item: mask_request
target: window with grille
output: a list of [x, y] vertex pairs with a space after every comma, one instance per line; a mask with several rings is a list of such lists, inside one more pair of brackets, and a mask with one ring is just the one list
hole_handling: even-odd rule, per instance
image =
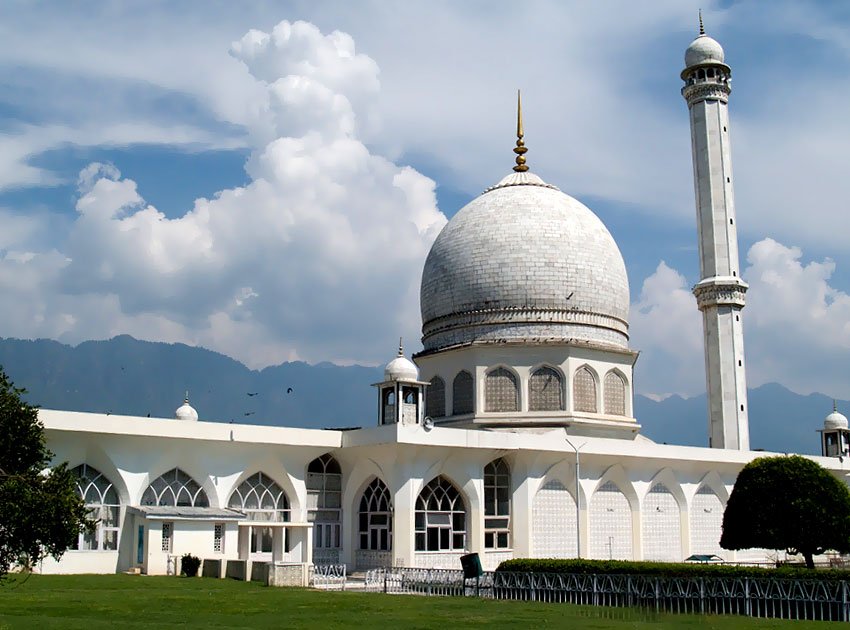
[[415, 550], [420, 551], [443, 551], [464, 550], [466, 542], [466, 514], [463, 500], [457, 488], [449, 481], [440, 475], [427, 484], [417, 497], [415, 515]]
[[206, 493], [198, 483], [179, 468], [175, 468], [153, 481], [144, 492], [141, 502], [142, 506], [175, 506], [198, 507], [209, 507], [209, 502]]
[[287, 496], [281, 487], [265, 473], [258, 472], [241, 483], [232, 493], [228, 502], [228, 507], [244, 513], [249, 521], [265, 521], [284, 522], [290, 520], [290, 505]]
[[314, 460], [307, 467], [308, 521], [314, 523], [314, 547], [318, 549], [329, 548], [341, 548], [341, 524], [342, 520], [341, 497], [341, 469], [339, 463], [329, 454], [325, 454]]
[[460, 371], [453, 380], [453, 406], [452, 411], [453, 415], [459, 415], [472, 413], [474, 409], [473, 400], [473, 379], [471, 374], [467, 371]]
[[445, 382], [438, 376], [431, 378], [430, 385], [426, 392], [426, 415], [433, 418], [437, 418], [445, 416]]
[[682, 560], [681, 537], [681, 513], [678, 502], [668, 488], [661, 483], [656, 483], [651, 488], [644, 499], [642, 507], [642, 535], [643, 559], [650, 561], [678, 562]]
[[624, 416], [626, 415], [625, 401], [626, 397], [626, 384], [624, 378], [619, 374], [613, 371], [611, 371], [606, 374], [604, 382], [604, 395], [605, 413], [608, 414]]
[[485, 468], [484, 473], [485, 518], [484, 528], [485, 534], [485, 548], [492, 549], [506, 549], [511, 547], [510, 534], [510, 518], [511, 494], [510, 471], [506, 462], [501, 458], [489, 463]]
[[213, 553], [224, 553], [224, 537], [225, 527], [223, 523], [218, 523], [214, 525], [214, 538]]
[[596, 382], [592, 373], [587, 367], [583, 367], [575, 372], [573, 383], [574, 411], [597, 413], [597, 405]]
[[173, 547], [172, 542], [172, 531], [173, 527], [172, 523], [164, 522], [162, 525], [162, 537], [161, 550], [164, 552], [170, 553]]
[[518, 390], [516, 377], [513, 373], [504, 368], [497, 368], [487, 373], [485, 383], [485, 411], [490, 412], [510, 412], [518, 410]]
[[632, 548], [632, 529], [633, 525], [631, 508], [625, 494], [612, 482], [608, 481], [595, 492], [590, 503], [590, 538], [589, 545], [590, 557], [596, 559], [614, 559], [631, 560], [633, 555]]
[[549, 367], [542, 367], [533, 372], [529, 380], [529, 411], [552, 411], [564, 409], [562, 380], [559, 372]]
[[359, 509], [359, 522], [360, 550], [387, 551], [392, 550], [392, 503], [389, 490], [382, 480], [376, 478], [368, 485], [361, 498]]
[[72, 547], [79, 550], [102, 551], [114, 551], [118, 549], [118, 535], [120, 528], [120, 502], [116, 491], [112, 483], [97, 470], [85, 464], [76, 467], [72, 472], [77, 477], [76, 486], [77, 493], [84, 501], [90, 518], [96, 522], [96, 527], [94, 531], [84, 531], [79, 534], [77, 539]]

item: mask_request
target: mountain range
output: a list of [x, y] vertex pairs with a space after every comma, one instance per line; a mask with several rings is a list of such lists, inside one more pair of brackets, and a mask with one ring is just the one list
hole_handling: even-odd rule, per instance
[[[16, 385], [27, 389], [26, 400], [43, 408], [171, 418], [188, 390], [190, 400], [203, 420], [312, 428], [337, 428], [372, 426], [377, 422], [377, 394], [370, 385], [383, 379], [383, 368], [290, 362], [253, 371], [238, 361], [206, 349], [184, 345], [142, 341], [123, 335], [104, 341], [86, 341], [74, 347], [50, 340], [0, 339], [0, 364]], [[823, 394], [799, 395], [774, 382], [749, 390], [751, 448], [770, 451], [820, 454], [819, 438], [816, 431], [832, 407], [832, 400]], [[634, 401], [635, 414], [644, 435], [658, 442], [707, 447], [707, 407], [705, 395], [688, 398], [673, 395], [659, 402], [637, 394]], [[839, 401], [843, 409], [847, 401]]]

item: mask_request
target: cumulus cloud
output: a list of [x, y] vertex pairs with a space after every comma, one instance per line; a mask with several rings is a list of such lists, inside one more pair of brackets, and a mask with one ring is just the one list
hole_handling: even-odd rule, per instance
[[[838, 397], [847, 396], [846, 376], [850, 360], [850, 295], [830, 285], [830, 280], [836, 265], [830, 260], [804, 262], [801, 248], [787, 246], [766, 237], [749, 248], [744, 276], [750, 286], [743, 314], [748, 385], [754, 387], [769, 382], [779, 382], [799, 393], [821, 392]], [[657, 395], [671, 392], [690, 395], [705, 391], [701, 317], [683, 276], [662, 262], [653, 274], [645, 280], [639, 300], [632, 307], [632, 345], [643, 352], [638, 363], [636, 381], [639, 392]]]
[[0, 330], [16, 336], [45, 336], [76, 340], [128, 332], [140, 337], [202, 344], [257, 366], [293, 359], [379, 362], [391, 354], [391, 340], [401, 334], [418, 339], [416, 301], [411, 299], [428, 248], [446, 220], [436, 207], [435, 183], [408, 166], [401, 166], [371, 152], [358, 137], [354, 104], [368, 108], [366, 94], [376, 94], [378, 69], [374, 61], [355, 52], [353, 39], [337, 31], [325, 37], [313, 24], [283, 22], [270, 33], [251, 31], [231, 48], [264, 91], [251, 126], [256, 145], [245, 166], [251, 182], [196, 201], [182, 216], [170, 218], [145, 201], [134, 180], [123, 177], [116, 165], [92, 163], [81, 171], [78, 183], [77, 215], [59, 252], [7, 253], [0, 263], [0, 290], [15, 295], [23, 311], [0, 313]]

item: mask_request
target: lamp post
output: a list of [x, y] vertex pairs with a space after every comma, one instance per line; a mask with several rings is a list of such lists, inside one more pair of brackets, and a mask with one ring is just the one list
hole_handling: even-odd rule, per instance
[[576, 445], [569, 439], [568, 430], [569, 427], [564, 427], [566, 443], [575, 451], [575, 492], [576, 514], [576, 530], [577, 552], [577, 558], [581, 558], [580, 509], [580, 488], [579, 484], [580, 474], [580, 450], [588, 443], [586, 442]]

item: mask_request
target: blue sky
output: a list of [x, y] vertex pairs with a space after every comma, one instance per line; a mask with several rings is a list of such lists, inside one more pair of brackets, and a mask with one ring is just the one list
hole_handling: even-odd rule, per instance
[[696, 34], [696, 14], [701, 3], [708, 32], [722, 43], [733, 71], [732, 138], [742, 270], [751, 287], [745, 318], [749, 384], [776, 381], [802, 393], [817, 391], [847, 399], [850, 362], [850, 211], [845, 147], [850, 131], [844, 105], [850, 95], [850, 8], [839, 2], [660, 2], [419, 2], [165, 3], [104, 3], [84, 11], [75, 5], [12, 3], [0, 8], [0, 142], [0, 288], [7, 306], [0, 315], [0, 337], [52, 337], [70, 343], [128, 333], [140, 338], [204, 345], [258, 367], [293, 359], [379, 364], [393, 354], [394, 339], [404, 334], [412, 351], [419, 333], [418, 280], [425, 254], [439, 229], [462, 205], [510, 171], [516, 88], [523, 88], [528, 161], [534, 171], [592, 208], [613, 232], [628, 266], [632, 297], [632, 347], [641, 350], [635, 385], [640, 393], [693, 395], [703, 390], [701, 322], [688, 288], [698, 279], [687, 109], [679, 93], [683, 51]]

